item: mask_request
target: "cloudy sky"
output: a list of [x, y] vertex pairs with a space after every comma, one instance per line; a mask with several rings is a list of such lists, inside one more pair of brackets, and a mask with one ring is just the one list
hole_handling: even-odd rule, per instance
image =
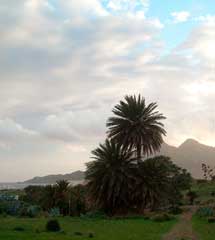
[[194, 138], [206, 144], [215, 146], [215, 43], [215, 9], [214, 0], [189, 0], [183, 1], [159, 0], [0, 0], [0, 133], [0, 181], [19, 181], [38, 175], [44, 175], [52, 173], [66, 173], [85, 168], [85, 162], [89, 161], [91, 150], [104, 140], [106, 120], [115, 104], [126, 94], [140, 93], [145, 97], [147, 102], [154, 101], [158, 102], [160, 111], [167, 116], [165, 124], [168, 133], [165, 142], [177, 146], [187, 138]]

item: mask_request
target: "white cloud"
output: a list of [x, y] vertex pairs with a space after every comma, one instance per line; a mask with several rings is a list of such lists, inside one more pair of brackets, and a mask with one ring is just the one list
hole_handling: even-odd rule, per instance
[[83, 16], [87, 17], [98, 16], [107, 16], [108, 14], [108, 12], [104, 9], [100, 0], [79, 0], [78, 2], [73, 0], [71, 1], [60, 0], [58, 4], [58, 7], [60, 7], [64, 14], [68, 17], [75, 17], [73, 16], [82, 18]]
[[207, 15], [203, 15], [195, 18], [194, 20], [197, 21], [213, 25], [215, 24], [215, 15], [211, 15], [209, 14]]
[[147, 11], [147, 10], [149, 6], [149, 0], [109, 0], [107, 3], [107, 8], [113, 11], [114, 12], [134, 13], [136, 12], [143, 11]]
[[[2, 34], [0, 41], [0, 68], [1, 73], [0, 86], [2, 90], [0, 97], [0, 133], [2, 138], [0, 142], [0, 161], [5, 171], [13, 166], [17, 171], [10, 171], [10, 177], [1, 172], [1, 180], [17, 180], [51, 172], [69, 172], [76, 169], [83, 169], [85, 162], [89, 160], [91, 150], [105, 138], [105, 125], [107, 117], [111, 115], [111, 109], [125, 94], [142, 93], [146, 98], [147, 102], [158, 101], [159, 109], [167, 116], [166, 127], [168, 131], [168, 142], [178, 144], [187, 137], [203, 138], [204, 133], [210, 145], [214, 143], [210, 122], [213, 117], [213, 103], [215, 99], [210, 82], [213, 80], [213, 47], [214, 31], [212, 25], [203, 25], [193, 31], [183, 44], [168, 54], [164, 55], [164, 44], [159, 35], [163, 27], [158, 19], [149, 19], [145, 18], [146, 4], [142, 13], [130, 5], [129, 15], [120, 10], [120, 14], [113, 13], [102, 6], [101, 2], [95, 0], [83, 1], [57, 1], [57, 5], [48, 1], [22, 0], [18, 5], [16, 0], [8, 7], [9, 1], [4, 1], [4, 7], [0, 6], [0, 19], [4, 19], [4, 24], [0, 26]], [[202, 93], [199, 89], [203, 86], [207, 86]], [[23, 168], [28, 168], [28, 172], [23, 172]]]
[[202, 61], [202, 64], [213, 66], [214, 65], [215, 55], [215, 47], [214, 43], [215, 35], [215, 23], [210, 23], [207, 22], [202, 25], [194, 29], [191, 34], [189, 38], [184, 42], [183, 47], [184, 49], [188, 48], [192, 49], [193, 54], [201, 61]]
[[171, 15], [173, 18], [175, 23], [180, 23], [188, 21], [188, 20], [190, 17], [190, 13], [187, 11], [181, 11], [179, 12], [172, 12]]

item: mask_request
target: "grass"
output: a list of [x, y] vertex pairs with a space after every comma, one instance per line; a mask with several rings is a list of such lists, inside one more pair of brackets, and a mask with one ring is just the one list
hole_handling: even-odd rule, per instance
[[[198, 233], [199, 237], [199, 239], [204, 240], [214, 240], [215, 238], [215, 223], [208, 223], [207, 219], [206, 217], [202, 218], [197, 216], [194, 216], [192, 220], [193, 229]], [[215, 183], [213, 182], [210, 182], [206, 183], [195, 183], [192, 188], [192, 190], [196, 191], [198, 195], [197, 201], [198, 199], [199, 203], [204, 205], [207, 206], [207, 203], [215, 203], [215, 196], [212, 196], [211, 192], [215, 192]]]
[[[42, 218], [37, 218], [33, 219], [27, 218], [17, 218], [8, 217], [4, 218], [0, 218], [0, 239], [5, 240], [57, 240], [86, 239], [90, 238], [102, 240], [137, 240], [141, 239], [146, 240], [160, 240], [165, 233], [169, 231], [176, 222], [176, 220], [158, 223], [150, 220], [138, 219], [112, 220], [98, 219], [87, 219], [73, 218], [67, 217], [58, 219], [63, 231], [58, 233], [51, 233], [45, 232], [45, 226], [48, 219]], [[20, 227], [24, 228], [24, 231], [16, 231], [13, 229]]]
[[193, 227], [194, 229], [198, 234], [200, 239], [203, 240], [214, 240], [215, 238], [215, 223], [209, 223], [207, 222], [207, 218], [202, 218], [195, 216], [194, 216], [192, 220]]

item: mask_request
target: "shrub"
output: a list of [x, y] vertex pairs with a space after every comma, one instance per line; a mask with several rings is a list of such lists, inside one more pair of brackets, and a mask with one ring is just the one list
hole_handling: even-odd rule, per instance
[[173, 207], [172, 206], [169, 210], [169, 213], [171, 214], [178, 215], [176, 214], [181, 214], [183, 212], [181, 208], [177, 206]]
[[201, 207], [197, 210], [196, 214], [200, 217], [212, 217], [214, 215], [214, 211], [213, 208], [209, 207]]
[[60, 214], [60, 209], [56, 207], [54, 208], [52, 208], [49, 213], [50, 216], [53, 217], [58, 217], [62, 214]]
[[88, 236], [89, 238], [93, 238], [94, 236], [94, 234], [93, 233], [89, 233]]
[[209, 218], [208, 219], [208, 223], [215, 223], [215, 217], [211, 217]]
[[54, 220], [49, 220], [46, 225], [46, 230], [50, 232], [59, 232], [61, 229], [60, 225], [58, 221], [59, 220], [52, 219]]
[[81, 236], [84, 234], [81, 232], [77, 232], [79, 231], [75, 232], [74, 231], [74, 235]]
[[13, 229], [15, 231], [22, 231], [26, 230], [22, 227], [18, 226]]
[[203, 179], [197, 179], [196, 183], [197, 181], [197, 184], [204, 184], [208, 182], [207, 180]]
[[173, 219], [173, 218], [170, 214], [164, 213], [160, 213], [162, 214], [158, 214], [152, 217], [151, 220], [158, 222], [169, 221]]
[[9, 215], [13, 215], [13, 216], [18, 214], [21, 204], [19, 201], [15, 201], [3, 200], [4, 201], [0, 201], [0, 214], [4, 214], [5, 213]]
[[4, 218], [6, 218], [7, 217], [7, 213], [5, 212], [4, 212], [0, 215]]
[[211, 196], [215, 196], [215, 191], [212, 191], [211, 194]]
[[83, 218], [97, 218], [101, 219], [106, 218], [106, 216], [104, 212], [96, 210], [97, 211], [91, 211], [86, 213], [86, 214], [80, 216]]
[[31, 207], [30, 205], [27, 209], [27, 216], [31, 217], [34, 218], [32, 217], [37, 217], [41, 211], [41, 208], [39, 206], [33, 205]]
[[25, 203], [23, 203], [19, 210], [18, 215], [18, 216], [23, 217], [28, 217], [29, 216], [28, 213], [29, 204]]
[[193, 205], [194, 203], [194, 202], [198, 196], [198, 194], [194, 191], [189, 190], [186, 195], [187, 196], [189, 200], [189, 204]]

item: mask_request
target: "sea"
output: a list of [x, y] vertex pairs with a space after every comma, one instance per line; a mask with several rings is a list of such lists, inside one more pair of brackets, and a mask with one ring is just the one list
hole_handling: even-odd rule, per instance
[[[26, 187], [31, 185], [32, 186], [45, 186], [50, 184], [44, 183], [45, 184], [41, 183], [37, 184], [33, 183], [35, 184], [31, 183], [18, 183], [20, 182], [12, 183], [1, 183], [0, 181], [0, 190], [9, 190], [22, 189], [26, 188]], [[82, 182], [84, 181], [70, 181], [70, 184], [74, 186], [80, 184], [84, 183]]]

